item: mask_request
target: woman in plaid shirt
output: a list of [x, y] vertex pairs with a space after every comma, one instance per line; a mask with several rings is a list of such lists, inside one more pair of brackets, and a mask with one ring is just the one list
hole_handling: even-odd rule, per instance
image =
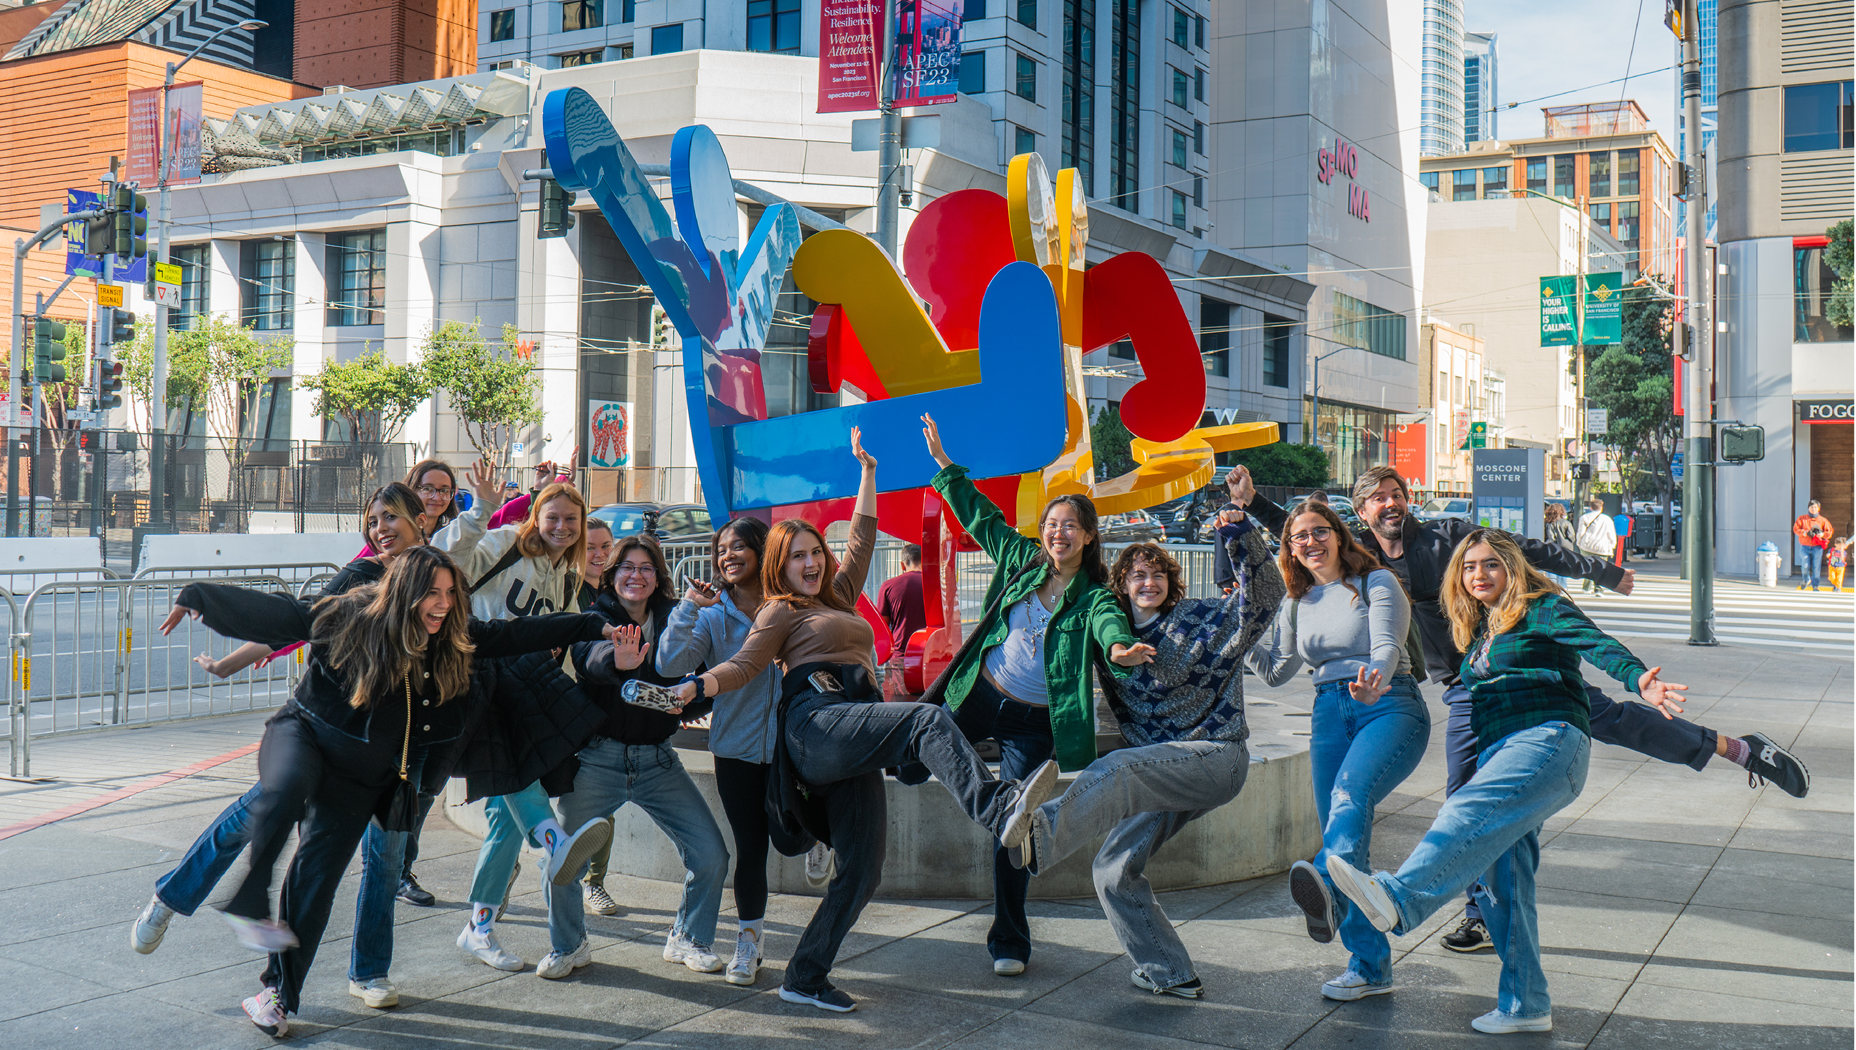
[[1670, 709], [1686, 686], [1663, 681], [1619, 643], [1602, 632], [1553, 583], [1527, 563], [1519, 546], [1505, 533], [1482, 528], [1467, 535], [1451, 556], [1442, 596], [1457, 646], [1467, 654], [1460, 673], [1473, 702], [1472, 723], [1480, 750], [1476, 775], [1446, 801], [1430, 830], [1397, 873], [1365, 874], [1332, 854], [1327, 867], [1334, 884], [1383, 930], [1405, 935], [1482, 876], [1477, 900], [1502, 962], [1496, 1009], [1471, 1021], [1475, 1030], [1495, 1034], [1552, 1030], [1551, 1008], [1539, 950], [1535, 893], [1541, 824], [1577, 797], [1585, 782], [1589, 752], [1588, 703], [1579, 668], [1582, 658], [1625, 684], [1647, 704]]

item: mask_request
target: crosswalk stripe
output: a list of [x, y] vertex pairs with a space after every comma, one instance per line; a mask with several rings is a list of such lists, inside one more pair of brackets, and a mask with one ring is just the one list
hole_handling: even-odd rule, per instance
[[[1740, 581], [1716, 581], [1713, 604], [1715, 636], [1722, 642], [1762, 647], [1780, 646], [1815, 651], [1850, 653], [1856, 646], [1856, 602], [1847, 594], [1771, 589]], [[1685, 580], [1652, 577], [1638, 579], [1630, 596], [1607, 591], [1596, 594], [1568, 594], [1603, 630], [1621, 637], [1679, 639], [1688, 638], [1690, 587]]]

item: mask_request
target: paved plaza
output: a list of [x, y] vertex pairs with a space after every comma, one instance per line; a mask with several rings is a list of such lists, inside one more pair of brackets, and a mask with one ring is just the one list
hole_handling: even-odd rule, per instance
[[[594, 965], [561, 982], [493, 971], [454, 947], [477, 841], [434, 813], [417, 872], [441, 903], [431, 910], [399, 905], [395, 975], [403, 1005], [374, 1012], [347, 994], [345, 976], [356, 879], [347, 879], [288, 1043], [361, 1048], [849, 1047], [1268, 1048], [1424, 1048], [1490, 1044], [1467, 1021], [1492, 1007], [1498, 960], [1442, 951], [1434, 934], [1458, 920], [1454, 909], [1394, 944], [1398, 992], [1344, 1005], [1321, 999], [1318, 986], [1346, 966], [1342, 948], [1311, 943], [1279, 876], [1162, 895], [1209, 989], [1198, 1003], [1138, 993], [1095, 900], [1033, 902], [1034, 953], [1024, 977], [994, 977], [984, 946], [990, 901], [878, 899], [846, 942], [832, 978], [861, 1004], [846, 1017], [781, 1002], [775, 989], [814, 899], [776, 895], [768, 914], [767, 960], [757, 986], [743, 989], [662, 961], [660, 950], [679, 887], [617, 876], [607, 881], [621, 914], [588, 918]], [[1584, 795], [1547, 824], [1540, 882], [1542, 941], [1555, 1005], [1553, 1034], [1499, 1037], [1514, 1045], [1605, 1048], [1846, 1048], [1852, 1045], [1852, 688], [1850, 655], [1745, 644], [1698, 650], [1663, 638], [1630, 641], [1644, 659], [1692, 687], [1691, 717], [1734, 735], [1760, 730], [1792, 748], [1813, 772], [1811, 796], [1795, 800], [1718, 760], [1699, 773], [1597, 745]], [[122, 1045], [144, 1050], [262, 1047], [275, 1042], [247, 1023], [237, 1001], [255, 990], [261, 964], [210, 911], [175, 921], [155, 955], [132, 954], [126, 932], [155, 882], [218, 811], [253, 781], [261, 715], [36, 741], [32, 769], [48, 783], [0, 783], [0, 1045], [21, 1050]], [[1442, 706], [1427, 685], [1436, 727], [1425, 763], [1378, 811], [1375, 864], [1394, 867], [1427, 828], [1442, 799]], [[546, 917], [533, 866], [528, 864], [499, 937], [532, 964], [546, 949]], [[1312, 695], [1305, 676], [1277, 691], [1249, 682], [1250, 692], [1305, 711]], [[241, 871], [236, 867], [213, 900], [223, 901]]]

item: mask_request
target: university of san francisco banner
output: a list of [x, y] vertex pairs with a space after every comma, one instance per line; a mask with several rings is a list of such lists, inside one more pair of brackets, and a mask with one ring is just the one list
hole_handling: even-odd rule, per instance
[[952, 103], [957, 96], [961, 46], [963, 0], [895, 0], [895, 33], [892, 60], [892, 97], [897, 108]]
[[1578, 292], [1578, 277], [1575, 275], [1540, 277], [1540, 346], [1557, 346], [1574, 345], [1577, 341], [1575, 309]]
[[876, 110], [880, 107], [878, 66], [883, 17], [882, 0], [824, 0], [820, 8], [820, 55], [819, 60], [818, 113]]
[[1588, 345], [1607, 345], [1621, 343], [1621, 315], [1622, 291], [1624, 284], [1622, 271], [1586, 274], [1584, 314], [1583, 344]]

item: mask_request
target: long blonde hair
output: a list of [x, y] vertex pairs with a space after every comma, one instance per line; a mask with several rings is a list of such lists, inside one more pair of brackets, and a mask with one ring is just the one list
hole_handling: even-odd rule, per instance
[[[1466, 535], [1453, 551], [1444, 576], [1440, 600], [1451, 624], [1453, 640], [1458, 651], [1467, 652], [1475, 640], [1486, 612], [1489, 634], [1502, 634], [1512, 629], [1522, 620], [1534, 599], [1563, 593], [1558, 586], [1528, 563], [1521, 549], [1507, 533], [1493, 529], [1477, 529]], [[1487, 610], [1468, 590], [1463, 581], [1466, 552], [1477, 544], [1486, 544], [1504, 566], [1507, 582], [1497, 604]]]
[[[410, 548], [391, 562], [383, 580], [317, 602], [311, 643], [329, 653], [329, 664], [348, 675], [354, 686], [348, 703], [357, 710], [396, 690], [415, 662], [426, 656], [428, 646], [437, 645], [431, 678], [440, 704], [463, 694], [468, 689], [474, 645], [469, 637], [469, 584], [455, 562], [439, 549], [423, 545]], [[449, 570], [456, 589], [455, 601], [436, 635], [427, 633], [418, 610], [440, 570]]]

